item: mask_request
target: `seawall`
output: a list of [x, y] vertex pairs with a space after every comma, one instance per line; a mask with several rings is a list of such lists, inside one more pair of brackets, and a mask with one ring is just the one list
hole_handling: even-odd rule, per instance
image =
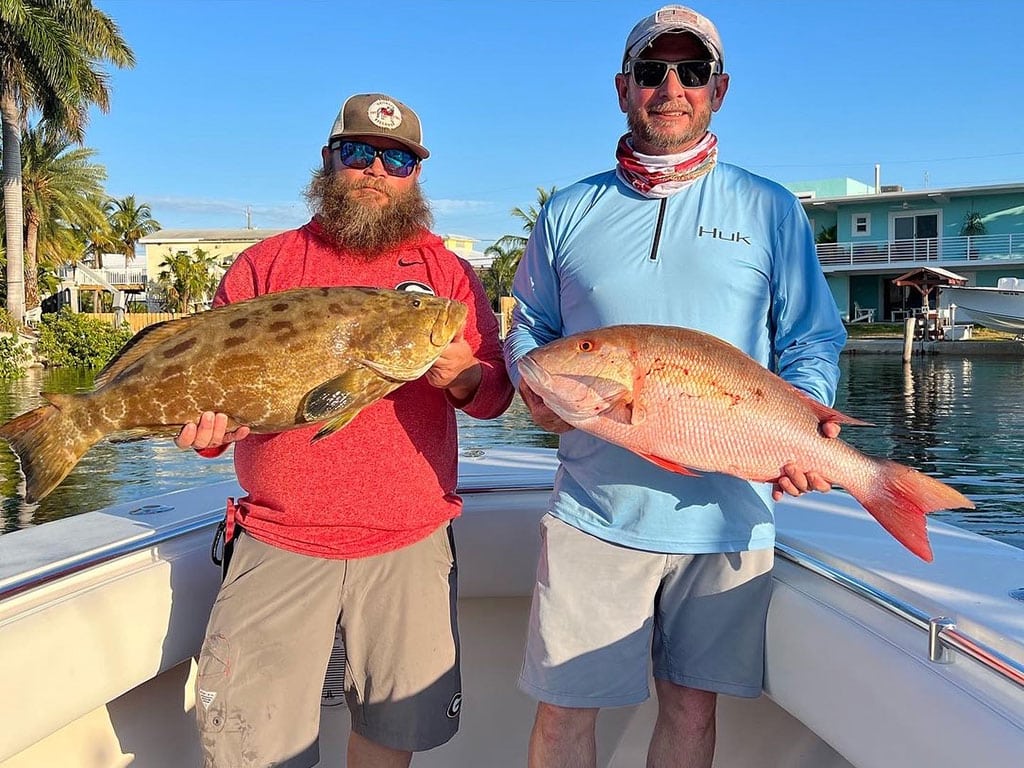
[[[913, 355], [934, 354], [972, 356], [980, 355], [999, 356], [1024, 356], [1024, 341], [1011, 340], [1005, 341], [982, 341], [960, 340], [958, 341], [915, 341], [913, 345]], [[855, 338], [848, 339], [842, 354], [902, 354], [904, 345], [902, 339], [890, 338], [878, 339]]]

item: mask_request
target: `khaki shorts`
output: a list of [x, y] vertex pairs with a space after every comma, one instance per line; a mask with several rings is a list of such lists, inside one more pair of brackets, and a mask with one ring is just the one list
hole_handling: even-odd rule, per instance
[[615, 545], [578, 530], [548, 514], [541, 521], [542, 541], [520, 688], [538, 700], [563, 707], [592, 708], [634, 705], [649, 698], [648, 680], [652, 658], [654, 677], [687, 687], [746, 697], [757, 697], [762, 690], [765, 622], [770, 595], [773, 549], [718, 554], [670, 555], [643, 551]]
[[227, 572], [212, 611], [198, 666], [196, 706], [205, 765], [210, 768], [269, 765], [308, 768], [319, 760], [318, 739], [322, 688], [337, 629], [339, 625], [346, 651], [345, 683], [353, 730], [373, 742], [400, 750], [421, 751], [447, 742], [458, 729], [461, 689], [456, 612], [456, 576], [454, 544], [447, 524], [423, 540], [385, 555], [351, 560], [333, 560], [295, 554], [263, 543], [242, 532], [235, 540]]

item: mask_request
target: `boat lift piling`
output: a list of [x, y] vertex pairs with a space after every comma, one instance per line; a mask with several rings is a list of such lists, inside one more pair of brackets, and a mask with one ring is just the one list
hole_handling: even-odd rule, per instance
[[912, 316], [905, 319], [904, 330], [902, 361], [909, 364], [913, 351], [913, 345], [915, 333], [916, 318]]

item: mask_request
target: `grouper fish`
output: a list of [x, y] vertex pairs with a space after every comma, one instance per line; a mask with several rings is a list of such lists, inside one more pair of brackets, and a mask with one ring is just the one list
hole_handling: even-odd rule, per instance
[[779, 478], [790, 461], [845, 488], [885, 529], [912, 552], [927, 561], [933, 560], [924, 515], [940, 509], [973, 508], [974, 504], [959, 492], [935, 479], [893, 461], [867, 456], [843, 441], [822, 436], [819, 427], [825, 420], [853, 426], [865, 423], [820, 404], [725, 341], [696, 330], [654, 325], [619, 325], [567, 336], [530, 351], [517, 364], [523, 379], [554, 413], [571, 426], [627, 449], [668, 470], [684, 474], [719, 471], [751, 481], [770, 482]]
[[0, 425], [0, 436], [7, 439], [19, 458], [26, 481], [26, 501], [41, 500], [62, 481], [91, 446], [108, 435], [125, 431], [138, 436], [175, 434], [184, 423], [196, 420], [205, 411], [223, 412], [229, 417], [229, 426], [247, 425], [256, 433], [272, 433], [322, 423], [313, 440], [323, 439], [348, 424], [363, 408], [427, 371], [464, 325], [468, 313], [465, 304], [421, 293], [357, 287], [300, 288], [269, 294], [148, 327], [135, 336], [97, 376], [93, 391], [82, 394], [42, 394], [49, 403]]

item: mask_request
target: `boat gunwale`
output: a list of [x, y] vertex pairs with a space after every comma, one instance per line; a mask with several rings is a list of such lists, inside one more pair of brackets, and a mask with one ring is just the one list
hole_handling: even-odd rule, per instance
[[[967, 633], [957, 629], [955, 623], [943, 617], [932, 616], [911, 604], [794, 546], [777, 541], [775, 545], [776, 555], [843, 588], [924, 631], [933, 645], [932, 651], [937, 657], [943, 647], [958, 651], [1000, 676], [1024, 688], [1024, 664], [973, 638]], [[0, 604], [15, 596], [111, 561], [134, 554], [217, 525], [223, 517], [223, 510], [216, 510], [194, 516], [186, 520], [168, 524], [144, 537], [115, 542], [48, 567], [34, 570], [27, 576], [11, 578], [0, 584]], [[459, 495], [479, 496], [512, 492], [540, 492], [552, 490], [552, 482], [504, 482], [482, 486], [479, 480], [458, 487]]]

